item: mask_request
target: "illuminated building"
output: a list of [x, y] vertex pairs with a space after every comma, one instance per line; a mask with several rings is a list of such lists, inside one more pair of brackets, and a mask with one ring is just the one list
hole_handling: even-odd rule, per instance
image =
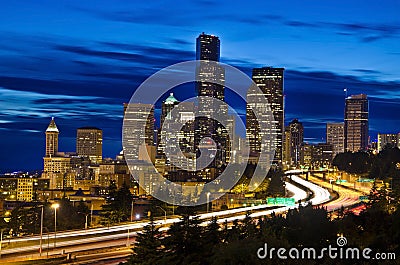
[[300, 122], [296, 119], [294, 119], [288, 126], [289, 136], [290, 160], [292, 164], [297, 165], [301, 162], [300, 154], [301, 152], [301, 146], [303, 142], [304, 138], [304, 128], [301, 122]]
[[[196, 60], [203, 60], [198, 65], [196, 69], [196, 76], [198, 80], [196, 83], [196, 89], [198, 97], [198, 114], [195, 123], [195, 146], [197, 154], [200, 155], [200, 149], [205, 150], [201, 152], [215, 152], [213, 161], [207, 166], [208, 170], [199, 170], [199, 175], [205, 179], [212, 180], [222, 171], [226, 161], [227, 130], [216, 120], [211, 118], [217, 113], [222, 117], [227, 116], [228, 110], [226, 106], [221, 106], [215, 103], [213, 99], [224, 101], [224, 86], [225, 72], [224, 68], [215, 63], [220, 61], [220, 41], [218, 37], [213, 35], [208, 35], [202, 32], [196, 40]], [[213, 139], [217, 146], [209, 145], [207, 141], [200, 141], [207, 137]], [[204, 165], [198, 164], [197, 167], [201, 169]], [[199, 160], [199, 163], [203, 162]]]
[[[262, 147], [261, 139], [263, 138], [263, 134], [275, 136], [275, 154], [274, 163], [279, 165], [282, 164], [283, 154], [284, 113], [284, 102], [283, 98], [284, 76], [284, 68], [262, 67], [264, 68], [254, 68], [252, 74], [252, 78], [262, 93], [249, 89], [247, 96], [246, 127], [246, 134], [249, 141], [249, 145], [251, 153], [260, 153], [261, 148], [266, 148], [266, 152], [270, 152], [271, 147], [269, 146]], [[251, 109], [259, 109], [258, 113], [263, 113], [269, 107], [273, 115], [275, 121], [270, 121], [270, 119], [261, 117], [264, 120], [272, 123], [272, 131], [260, 131], [258, 121]], [[256, 99], [262, 96], [268, 100], [268, 106], [264, 106], [265, 103], [261, 103]]]
[[46, 136], [46, 149], [45, 156], [48, 157], [55, 155], [58, 151], [58, 141], [59, 131], [54, 120], [54, 116], [45, 132]]
[[30, 178], [18, 178], [17, 195], [17, 200], [20, 201], [32, 201], [33, 196], [34, 180]]
[[[124, 104], [124, 126], [123, 130], [124, 138], [124, 154], [132, 159], [139, 159], [139, 148], [141, 145], [154, 146], [154, 107], [152, 104], [132, 103], [130, 104]], [[143, 127], [145, 129], [143, 132]]]
[[76, 146], [76, 151], [78, 156], [87, 157], [89, 158], [91, 162], [96, 163], [100, 163], [102, 160], [102, 151], [103, 133], [101, 129], [93, 127], [83, 127], [77, 129]]
[[400, 134], [384, 134], [378, 133], [378, 147], [377, 145], [378, 151], [382, 151], [382, 150], [385, 146], [396, 147], [398, 146], [399, 142], [399, 136]]
[[345, 146], [344, 148], [345, 143], [344, 132], [344, 123], [327, 123], [326, 128], [326, 142], [332, 145], [333, 147], [333, 156], [334, 158], [337, 154], [342, 153], [345, 151]]
[[345, 121], [344, 125], [345, 145], [345, 151], [356, 152], [362, 150], [366, 150], [368, 146], [368, 131], [369, 127], [368, 122], [368, 117], [369, 113], [368, 108], [368, 100], [366, 94], [362, 94], [358, 95], [352, 95], [346, 98], [345, 107]]

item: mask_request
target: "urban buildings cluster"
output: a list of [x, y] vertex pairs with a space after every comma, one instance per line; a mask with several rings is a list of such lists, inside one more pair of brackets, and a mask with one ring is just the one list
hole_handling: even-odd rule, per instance
[[[124, 127], [132, 137], [127, 139], [125, 151], [142, 163], [136, 164], [140, 169], [137, 178], [139, 183], [148, 179], [153, 173], [146, 162], [147, 156], [158, 172], [168, 179], [188, 187], [192, 191], [200, 192], [202, 185], [215, 179], [229, 163], [242, 163], [245, 159], [243, 154], [250, 152], [248, 163], [257, 163], [261, 149], [274, 147], [275, 155], [272, 162], [274, 166], [286, 168], [293, 167], [329, 167], [335, 155], [346, 151], [355, 152], [374, 148], [378, 151], [388, 144], [400, 147], [400, 134], [378, 134], [378, 143], [369, 143], [368, 126], [368, 99], [366, 95], [353, 95], [346, 97], [343, 123], [326, 123], [326, 142], [311, 144], [304, 141], [304, 127], [300, 120], [294, 119], [285, 126], [284, 91], [284, 68], [265, 67], [252, 69], [252, 79], [260, 90], [255, 92], [249, 88], [247, 95], [246, 120], [246, 135], [248, 147], [244, 144], [246, 139], [235, 133], [236, 123], [235, 116], [231, 115], [225, 106], [216, 105], [206, 99], [213, 98], [225, 102], [225, 72], [222, 67], [200, 64], [197, 70], [199, 78], [195, 85], [199, 103], [180, 102], [172, 92], [161, 104], [161, 125], [170, 126], [176, 121], [185, 125], [179, 130], [155, 129], [155, 105], [140, 103], [124, 104], [124, 119], [134, 121], [129, 127]], [[8, 175], [0, 179], [0, 187], [3, 193], [3, 199], [10, 201], [52, 200], [66, 195], [75, 200], [98, 201], [98, 205], [102, 204], [109, 185], [113, 182], [120, 188], [124, 182], [130, 187], [134, 195], [143, 195], [153, 192], [152, 186], [140, 185], [132, 177], [124, 156], [126, 153], [122, 152], [113, 159], [104, 159], [102, 152], [103, 136], [101, 128], [85, 127], [77, 129], [76, 152], [62, 152], [58, 151], [59, 131], [53, 117], [45, 133], [46, 143], [43, 171], [41, 175]], [[196, 60], [220, 62], [220, 42], [219, 37], [202, 33], [196, 39]], [[272, 117], [270, 130], [260, 130], [259, 120], [254, 114], [253, 109], [271, 109]], [[179, 144], [176, 157], [166, 156], [166, 149], [173, 140]], [[196, 159], [200, 155], [200, 150], [213, 158], [208, 166], [201, 165]], [[265, 134], [274, 135], [274, 144], [270, 146], [261, 140]], [[218, 121], [207, 117], [217, 112], [225, 121], [226, 127]], [[262, 96], [268, 100], [268, 106], [252, 99]], [[186, 170], [176, 166], [171, 160], [180, 162]], [[202, 77], [210, 78], [216, 82], [202, 81]], [[174, 115], [172, 110], [178, 105], [180, 109]], [[140, 148], [129, 148], [129, 146], [140, 146]], [[203, 141], [210, 138], [214, 141]]]

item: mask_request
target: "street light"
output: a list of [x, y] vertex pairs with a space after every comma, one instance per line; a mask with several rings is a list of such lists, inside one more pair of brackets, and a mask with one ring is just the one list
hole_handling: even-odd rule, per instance
[[209, 211], [209, 200], [210, 192], [207, 192], [207, 214]]
[[[131, 205], [130, 218], [130, 222], [133, 222], [133, 206], [134, 202], [132, 199]], [[128, 226], [127, 235], [127, 241], [126, 246], [129, 247], [130, 243], [129, 239], [130, 237], [130, 230]]]
[[51, 206], [54, 210], [55, 221], [54, 232], [55, 232], [54, 237], [54, 248], [56, 248], [56, 241], [57, 225], [57, 209], [58, 209], [60, 205], [57, 203], [53, 204]]
[[40, 244], [39, 253], [41, 257], [42, 254], [42, 245], [43, 229], [43, 217], [44, 209], [44, 205], [39, 206], [41, 207], [41, 219], [40, 234]]
[[79, 212], [78, 213], [78, 214], [82, 214], [85, 215], [85, 229], [87, 232], [88, 226], [88, 215], [91, 213]]
[[165, 210], [161, 207], [160, 206], [156, 206], [156, 207], [162, 209], [160, 210], [164, 211], [164, 219], [165, 225], [167, 223], [166, 220], [167, 220], [166, 216], [167, 214], [166, 210]]
[[2, 251], [3, 237], [3, 233], [4, 229], [1, 229], [1, 230], [0, 234], [1, 232], [0, 238], [1, 236], [0, 243], [0, 258], [1, 260]]

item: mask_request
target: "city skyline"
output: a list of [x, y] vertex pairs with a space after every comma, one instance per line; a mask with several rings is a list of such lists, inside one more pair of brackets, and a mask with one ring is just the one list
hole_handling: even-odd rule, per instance
[[[324, 142], [326, 122], [342, 122], [344, 110], [344, 87], [348, 88], [348, 94], [367, 94], [370, 101], [370, 134], [374, 141], [378, 132], [385, 133], [397, 133], [396, 115], [400, 110], [398, 101], [399, 79], [396, 73], [396, 51], [399, 28], [392, 22], [397, 3], [392, 2], [380, 7], [372, 3], [360, 7], [364, 13], [356, 11], [351, 19], [329, 12], [325, 18], [305, 14], [296, 16], [291, 9], [278, 8], [270, 14], [263, 14], [266, 29], [281, 28], [282, 34], [257, 34], [253, 31], [262, 28], [262, 22], [256, 23], [262, 14], [255, 13], [253, 24], [247, 15], [255, 10], [249, 7], [240, 14], [232, 7], [223, 12], [232, 12], [233, 19], [220, 25], [198, 24], [189, 31], [181, 24], [169, 20], [161, 27], [161, 18], [152, 22], [152, 27], [171, 28], [168, 33], [151, 36], [142, 32], [144, 21], [127, 22], [130, 18], [123, 14], [119, 19], [111, 19], [110, 14], [118, 9], [118, 4], [109, 12], [74, 3], [67, 7], [66, 15], [56, 18], [60, 10], [50, 3], [44, 6], [41, 14], [47, 21], [38, 20], [25, 30], [23, 25], [34, 20], [35, 16], [26, 14], [29, 8], [40, 8], [31, 3], [17, 13], [12, 3], [4, 7], [0, 29], [6, 37], [1, 40], [1, 58], [4, 63], [0, 84], [2, 98], [0, 122], [0, 132], [3, 147], [8, 152], [2, 152], [0, 159], [0, 171], [9, 171], [21, 169], [40, 169], [45, 142], [43, 136], [50, 117], [56, 117], [60, 131], [60, 150], [74, 151], [76, 129], [85, 126], [96, 126], [104, 131], [104, 157], [113, 157], [121, 151], [122, 103], [127, 102], [135, 87], [157, 69], [182, 60], [191, 60], [195, 58], [195, 47], [194, 38], [202, 31], [219, 36], [221, 40], [221, 61], [238, 67], [251, 76], [251, 69], [262, 66], [285, 67], [286, 124], [296, 117], [304, 124], [306, 142]], [[72, 33], [72, 27], [65, 24], [69, 15], [79, 21], [87, 21], [82, 29]], [[335, 47], [330, 57], [323, 53], [324, 47], [318, 45], [325, 40], [333, 40], [329, 48]], [[113, 34], [109, 35], [94, 29], [94, 21], [103, 25], [108, 24]], [[227, 29], [227, 25], [239, 25], [238, 32], [244, 34], [242, 38]], [[121, 28], [132, 31], [139, 40], [121, 34]], [[310, 33], [314, 28], [321, 34], [321, 40]], [[354, 55], [349, 53], [357, 43], [361, 44]], [[197, 2], [196, 6], [205, 10], [206, 2]], [[354, 11], [357, 6], [349, 5], [346, 13]], [[63, 26], [63, 35], [58, 34], [57, 26]], [[377, 16], [372, 19], [366, 16], [372, 12]], [[245, 116], [245, 105], [238, 112]], [[387, 11], [383, 17], [377, 9]], [[327, 10], [321, 6], [316, 6], [317, 10]], [[83, 37], [91, 29], [94, 33]], [[194, 89], [187, 94], [196, 95]], [[53, 27], [49, 26], [48, 21], [54, 22]], [[297, 33], [304, 38], [294, 38]], [[20, 152], [22, 145], [26, 148], [24, 152]], [[25, 14], [22, 20], [18, 14]], [[304, 56], [309, 60], [300, 60]], [[245, 33], [252, 26], [252, 31]], [[183, 4], [182, 9], [189, 8]], [[160, 106], [155, 111], [160, 112]]]

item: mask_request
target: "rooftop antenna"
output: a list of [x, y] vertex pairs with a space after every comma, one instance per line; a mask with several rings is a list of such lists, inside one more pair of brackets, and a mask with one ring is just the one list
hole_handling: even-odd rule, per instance
[[346, 88], [344, 88], [345, 98], [349, 97], [348, 96], [348, 89]]

